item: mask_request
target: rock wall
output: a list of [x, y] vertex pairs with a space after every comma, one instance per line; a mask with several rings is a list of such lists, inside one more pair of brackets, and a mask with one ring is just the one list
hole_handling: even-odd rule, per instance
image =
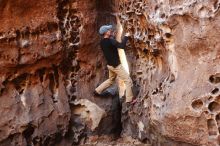
[[[13, 0], [2, 0], [0, 3], [0, 84], [0, 110], [2, 118], [0, 120], [0, 145], [3, 146], [56, 145], [65, 145], [65, 146], [78, 144], [82, 138], [94, 134], [110, 134], [115, 132], [120, 122], [120, 110], [118, 104], [117, 95], [103, 99], [93, 98], [92, 93], [97, 84], [106, 77], [107, 74], [103, 72], [105, 66], [103, 60], [99, 46], [98, 48], [99, 38], [97, 31], [102, 22], [109, 21], [98, 17], [99, 11], [103, 10], [100, 4], [105, 5], [105, 1], [86, 0], [82, 1], [72, 0], [49, 1], [23, 0], [11, 1]], [[111, 7], [106, 10], [106, 15], [110, 15]], [[109, 19], [114, 22], [113, 18]]]
[[0, 128], [1, 126], [0, 137], [1, 145], [27, 145], [41, 143], [45, 144], [65, 134], [68, 128], [68, 122], [70, 118], [70, 110], [68, 102], [68, 96], [65, 90], [65, 83], [63, 79], [64, 76], [58, 66], [61, 62], [62, 55], [64, 51], [62, 41], [63, 38], [59, 26], [59, 19], [57, 18], [58, 4], [54, 1], [43, 1], [39, 2], [35, 1], [10, 1], [4, 0], [0, 2], [1, 19], [0, 30], [1, 34], [0, 39], [1, 43], [0, 52], [1, 52], [0, 59], [1, 72], [0, 87], [1, 90], [0, 97], [1, 102], [0, 109], [2, 117], [0, 121]]
[[208, 1], [202, 0], [201, 1], [195, 0], [191, 1], [183, 0], [179, 1], [171, 0], [151, 0], [133, 0], [129, 1], [125, 0], [119, 0], [118, 5], [120, 18], [125, 30], [131, 32], [133, 38], [128, 51], [130, 63], [130, 68], [133, 79], [140, 90], [138, 97], [139, 101], [128, 113], [124, 113], [122, 118], [123, 122], [123, 134], [137, 137], [143, 141], [150, 142], [154, 145], [219, 145], [219, 123], [220, 101], [219, 103], [220, 94], [219, 90], [220, 84], [219, 77], [220, 68], [219, 63], [220, 59], [219, 32], [220, 25], [219, 24], [219, 0]]
[[[125, 137], [130, 136], [137, 138], [145, 144], [160, 145], [166, 146], [177, 145], [189, 146], [194, 145], [219, 145], [220, 123], [220, 67], [219, 24], [220, 18], [219, 13], [220, 1], [216, 0], [207, 1], [203, 0], [120, 0], [116, 1], [100, 0], [85, 0], [81, 1], [73, 0], [48, 1], [44, 0], [39, 1], [33, 0], [0, 0], [0, 110], [1, 114], [0, 125], [0, 146], [13, 146], [46, 145], [58, 146], [63, 145], [67, 146], [86, 143], [88, 137], [104, 135], [120, 134]], [[94, 97], [92, 93], [96, 86], [107, 78], [106, 64], [99, 47], [98, 28], [103, 24], [116, 24], [115, 15], [118, 15], [125, 31], [129, 31], [132, 35], [126, 52], [132, 78], [137, 89], [139, 88], [138, 103], [128, 108], [124, 103], [121, 111], [117, 91], [114, 85], [109, 90], [113, 95], [105, 98]]]

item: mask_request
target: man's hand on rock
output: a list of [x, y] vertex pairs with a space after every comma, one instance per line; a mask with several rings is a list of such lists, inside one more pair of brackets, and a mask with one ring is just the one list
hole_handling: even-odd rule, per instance
[[125, 34], [126, 37], [130, 37], [132, 35], [128, 32], [126, 33]]

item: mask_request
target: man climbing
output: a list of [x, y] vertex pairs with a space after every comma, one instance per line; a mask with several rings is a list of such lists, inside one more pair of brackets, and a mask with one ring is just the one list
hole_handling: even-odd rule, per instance
[[101, 96], [103, 91], [113, 84], [117, 76], [122, 80], [124, 81], [126, 88], [126, 103], [130, 103], [132, 104], [136, 102], [136, 101], [133, 95], [132, 88], [133, 84], [131, 79], [128, 73], [122, 65], [120, 61], [119, 55], [118, 52], [118, 48], [125, 49], [126, 45], [127, 40], [128, 42], [129, 33], [126, 34], [121, 43], [112, 38], [114, 37], [113, 29], [112, 25], [105, 25], [101, 27], [100, 28], [99, 32], [103, 37], [100, 43], [101, 48], [103, 52], [105, 58], [107, 62], [107, 67], [109, 71], [109, 78], [100, 85], [95, 89], [94, 94], [97, 96]]

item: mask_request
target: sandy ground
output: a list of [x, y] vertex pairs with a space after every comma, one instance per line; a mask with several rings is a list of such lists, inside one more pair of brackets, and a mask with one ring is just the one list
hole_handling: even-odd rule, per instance
[[100, 136], [102, 137], [95, 136], [91, 136], [93, 137], [89, 137], [84, 144], [80, 144], [80, 146], [152, 146], [149, 144], [145, 144], [140, 142], [139, 140], [131, 138], [132, 137], [126, 137], [115, 139], [111, 137], [107, 136]]

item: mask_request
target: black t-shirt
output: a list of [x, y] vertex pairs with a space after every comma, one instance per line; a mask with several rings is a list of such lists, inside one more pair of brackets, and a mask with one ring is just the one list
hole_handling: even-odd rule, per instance
[[120, 64], [120, 61], [118, 52], [118, 48], [125, 49], [127, 40], [128, 40], [128, 37], [124, 37], [121, 43], [120, 43], [114, 39], [110, 38], [103, 38], [100, 43], [101, 47], [102, 50], [107, 61], [107, 64], [111, 66], [116, 67]]

